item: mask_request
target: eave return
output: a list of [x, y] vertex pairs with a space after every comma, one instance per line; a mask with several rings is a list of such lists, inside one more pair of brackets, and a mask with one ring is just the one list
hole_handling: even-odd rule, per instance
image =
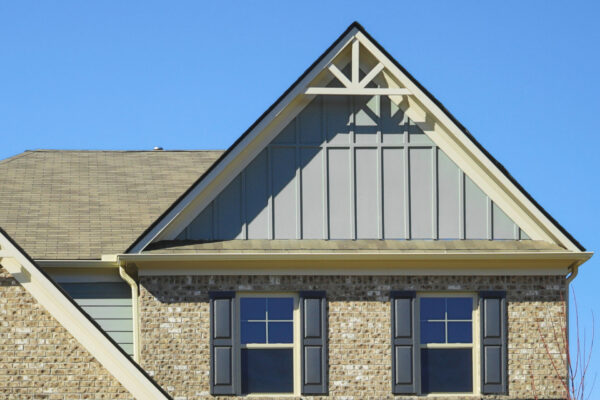
[[402, 110], [401, 106], [386, 95], [357, 96], [318, 95], [260, 153], [178, 236], [179, 240], [282, 239], [456, 239], [518, 240], [529, 238]]

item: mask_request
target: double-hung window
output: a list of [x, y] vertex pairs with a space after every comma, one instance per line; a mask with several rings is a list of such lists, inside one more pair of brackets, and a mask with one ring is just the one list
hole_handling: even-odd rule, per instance
[[411, 291], [392, 291], [391, 295], [392, 371], [392, 390], [394, 394], [507, 394], [507, 312], [506, 293], [499, 291], [482, 291], [477, 294], [461, 293], [418, 293]]
[[274, 293], [215, 291], [210, 293], [210, 386], [212, 395], [284, 394], [303, 395], [326, 395], [328, 391], [327, 352], [327, 305], [325, 291], [305, 291], [294, 293]]
[[238, 298], [239, 302], [240, 344], [240, 360], [241, 394], [265, 393], [290, 394], [295, 392], [295, 379], [297, 375], [296, 336], [295, 325], [297, 305], [297, 297], [290, 295], [246, 295], [240, 294]]
[[474, 393], [474, 376], [476, 356], [476, 350], [474, 346], [475, 326], [473, 322], [476, 309], [474, 296], [467, 295], [445, 296], [441, 297], [423, 295], [418, 297], [419, 329], [419, 344], [421, 388], [421, 393]]

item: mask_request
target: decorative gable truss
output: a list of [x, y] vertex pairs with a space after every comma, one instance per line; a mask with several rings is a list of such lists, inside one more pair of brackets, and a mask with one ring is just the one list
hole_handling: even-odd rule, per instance
[[180, 239], [217, 240], [265, 238], [270, 239], [524, 239], [544, 240], [574, 251], [585, 250], [536, 203], [439, 103], [355, 22], [207, 172], [129, 248], [127, 252], [140, 252], [151, 242]]

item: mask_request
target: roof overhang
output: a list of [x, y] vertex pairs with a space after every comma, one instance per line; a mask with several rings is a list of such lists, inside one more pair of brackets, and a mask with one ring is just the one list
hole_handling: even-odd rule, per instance
[[137, 266], [139, 275], [302, 275], [567, 275], [591, 257], [593, 253], [560, 251], [552, 252], [427, 252], [401, 252], [345, 251], [293, 252], [207, 252], [191, 254], [121, 254], [116, 256], [120, 263]]

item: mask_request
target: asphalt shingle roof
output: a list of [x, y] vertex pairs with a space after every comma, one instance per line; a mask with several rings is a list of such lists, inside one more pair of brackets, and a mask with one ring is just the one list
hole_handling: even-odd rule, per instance
[[28, 151], [0, 162], [0, 226], [10, 235], [35, 259], [99, 259], [102, 254], [121, 253], [168, 207], [221, 155], [222, 151], [71, 151], [37, 150]]

